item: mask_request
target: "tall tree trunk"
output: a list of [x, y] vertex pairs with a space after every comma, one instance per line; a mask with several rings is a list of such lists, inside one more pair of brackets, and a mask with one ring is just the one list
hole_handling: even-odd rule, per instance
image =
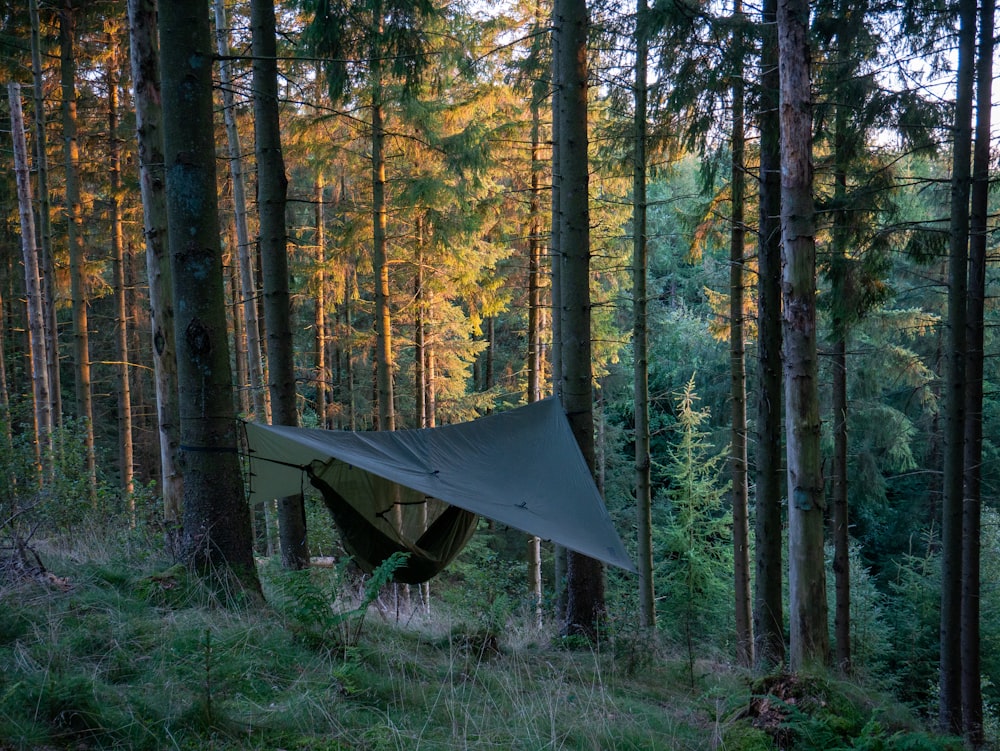
[[958, 4], [960, 22], [952, 172], [947, 318], [946, 369], [944, 406], [946, 415], [943, 466], [940, 640], [939, 723], [943, 731], [959, 734], [963, 731], [961, 676], [962, 519], [963, 511], [967, 334], [966, 325], [968, 274], [969, 212], [971, 173], [971, 124], [973, 99], [976, 20], [977, 4], [975, 0], [960, 0]]
[[648, 377], [647, 278], [648, 272], [647, 223], [647, 183], [648, 41], [648, 6], [646, 0], [637, 0], [636, 25], [636, 70], [635, 85], [633, 180], [633, 262], [632, 269], [633, 305], [635, 483], [636, 493], [640, 623], [643, 627], [654, 628], [656, 624], [652, 532], [652, 507]]
[[372, 145], [373, 225], [373, 266], [375, 279], [376, 350], [379, 430], [395, 430], [395, 416], [393, 386], [393, 371], [392, 334], [390, 304], [389, 266], [387, 257], [385, 185], [386, 177], [384, 153], [385, 135], [381, 102], [381, 83], [378, 79], [378, 66], [373, 66]]
[[163, 4], [159, 11], [167, 208], [175, 306], [175, 326], [179, 380], [181, 440], [185, 490], [182, 559], [219, 581], [232, 572], [248, 590], [260, 592], [252, 551], [250, 514], [243, 493], [237, 449], [235, 412], [229, 354], [217, 203], [212, 91], [212, 51], [208, 0], [176, 0]]
[[183, 478], [179, 463], [180, 430], [172, 280], [168, 249], [161, 97], [159, 78], [159, 57], [156, 23], [156, 0], [128, 0], [130, 55], [138, 145], [140, 188], [142, 197], [152, 339], [164, 516], [169, 539], [175, 536], [181, 522], [183, 495]]
[[48, 183], [48, 142], [45, 116], [43, 71], [41, 58], [39, 13], [37, 0], [29, 0], [29, 4], [36, 142], [36, 167], [38, 190], [39, 239], [41, 252], [39, 256], [42, 287], [48, 376], [51, 405], [50, 411], [55, 425], [61, 425], [62, 419], [61, 379], [59, 368], [57, 318], [53, 287], [55, 278], [52, 244], [50, 193]]
[[424, 268], [423, 215], [417, 216], [417, 232], [414, 289], [414, 377], [415, 423], [418, 428], [428, 428], [428, 418], [426, 406], [426, 320], [427, 310], [424, 283]]
[[826, 662], [829, 642], [827, 616], [823, 528], [823, 482], [821, 465], [815, 294], [816, 267], [811, 148], [812, 123], [808, 39], [809, 6], [807, 0], [780, 0], [778, 10], [781, 140], [783, 275], [783, 317], [789, 516], [790, 668], [795, 671]]
[[[842, 102], [839, 97], [834, 116], [834, 204], [832, 240], [833, 342], [831, 350], [832, 388], [832, 428], [834, 443], [832, 478], [832, 534], [834, 547], [833, 568], [835, 583], [835, 608], [834, 625], [837, 668], [847, 675], [851, 671], [850, 584], [848, 481], [848, 427], [847, 360], [848, 319], [854, 311], [839, 309], [838, 305], [848, 305], [848, 294], [844, 287], [847, 282], [847, 252], [850, 241], [850, 218], [847, 206], [847, 170], [852, 157], [848, 143], [848, 109], [855, 106], [853, 102]], [[855, 44], [855, 35], [863, 13], [861, 9], [843, 9], [847, 17], [838, 29], [836, 61], [841, 80], [849, 80], [854, 74], [851, 57]]]
[[[436, 356], [433, 337], [429, 338], [425, 337], [425, 392], [424, 396], [426, 417], [426, 427], [432, 428], [437, 425], [436, 416], [436, 394], [437, 390], [436, 375]], [[434, 295], [431, 290], [424, 294], [427, 313], [427, 326], [429, 331], [434, 331], [433, 302]]]
[[[551, 224], [550, 256], [552, 328], [551, 370], [553, 390], [558, 399], [563, 400], [562, 319], [562, 273], [563, 265], [561, 216], [562, 180], [560, 169], [562, 155], [559, 110], [559, 92], [557, 88], [560, 77], [559, 68], [560, 62], [558, 33], [551, 33], [552, 53], [552, 80], [553, 84], [552, 103], [553, 114], [551, 139], [552, 147]], [[555, 545], [553, 553], [554, 563], [555, 608], [557, 622], [562, 623], [566, 622], [567, 602], [567, 551], [563, 546]], [[556, 23], [556, 12], [553, 6], [552, 25]]]
[[755, 657], [758, 668], [765, 671], [784, 662], [785, 654], [782, 582], [782, 466], [781, 443], [782, 412], [781, 335], [780, 136], [778, 51], [776, 20], [777, 0], [764, 0], [761, 29], [761, 99], [758, 119], [761, 138], [759, 194], [757, 395], [756, 408], [757, 437], [755, 491], [755, 584], [754, 607]]
[[[251, 0], [251, 15], [255, 133], [255, 148], [258, 172], [258, 205], [268, 367], [273, 424], [297, 427], [298, 421], [287, 250], [286, 206], [287, 182], [280, 138], [277, 72], [276, 26], [273, 0]], [[283, 567], [301, 570], [309, 565], [304, 502], [302, 493], [278, 499], [278, 519]]]
[[113, 49], [107, 72], [108, 96], [108, 119], [109, 125], [111, 250], [114, 282], [113, 287], [116, 312], [116, 345], [118, 364], [117, 400], [118, 416], [120, 481], [132, 519], [135, 524], [134, 489], [134, 462], [131, 391], [130, 380], [123, 231], [121, 212], [121, 140], [118, 136], [119, 118], [119, 73], [121, 66], [121, 54], [117, 42], [113, 41]]
[[328, 411], [328, 386], [330, 378], [326, 355], [328, 341], [327, 332], [326, 275], [324, 181], [322, 170], [318, 168], [314, 188], [316, 263], [315, 280], [315, 315], [314, 319], [315, 335], [315, 366], [316, 412], [320, 428], [329, 428]]
[[13, 430], [11, 422], [10, 397], [6, 360], [7, 323], [4, 313], [3, 297], [0, 293], [0, 424], [0, 430], [2, 430], [2, 447], [9, 452], [13, 450]]
[[[155, 401], [151, 404], [146, 386], [151, 383], [147, 376], [146, 368], [133, 369], [130, 381], [134, 437], [134, 473], [139, 482], [148, 485], [155, 482], [159, 471], [155, 450], [148, 442], [148, 437], [156, 435], [156, 426], [152, 419], [156, 408]], [[137, 353], [146, 351], [150, 344], [147, 335], [149, 325], [147, 299], [140, 291], [143, 283], [138, 272], [138, 260], [135, 244], [130, 233], [125, 243], [123, 258], [126, 313], [128, 341], [127, 349], [133, 359]]]
[[[543, 367], [541, 344], [541, 321], [542, 311], [541, 288], [541, 259], [542, 253], [541, 230], [541, 112], [547, 88], [543, 79], [539, 78], [533, 82], [530, 107], [531, 121], [530, 181], [528, 247], [528, 368], [527, 401], [532, 404], [540, 399]], [[527, 540], [528, 582], [534, 609], [535, 623], [538, 628], [543, 627], [543, 589], [541, 540], [537, 535], [530, 535]], [[541, 41], [540, 31], [542, 23], [540, 2], [535, 4], [535, 35], [531, 50], [533, 71], [540, 69]], [[489, 344], [488, 359], [489, 368], [488, 377], [492, 380], [493, 341]]]
[[[261, 311], [258, 305], [258, 272], [256, 263], [259, 259], [250, 241], [241, 139], [235, 117], [235, 99], [229, 57], [230, 53], [229, 32], [223, 0], [214, 0], [217, 50], [221, 59], [219, 67], [223, 102], [223, 116], [226, 129], [233, 197], [238, 266], [243, 310], [243, 327], [246, 344], [246, 359], [254, 419], [268, 423], [272, 422], [270, 392], [267, 386], [267, 371], [261, 337]], [[264, 502], [266, 552], [269, 557], [277, 554], [280, 544], [278, 502], [272, 498]]]
[[744, 302], [745, 226], [745, 187], [744, 160], [745, 142], [743, 64], [743, 49], [744, 20], [741, 0], [736, 0], [733, 13], [733, 49], [734, 69], [732, 83], [732, 98], [733, 116], [731, 142], [732, 157], [731, 172], [731, 197], [732, 203], [730, 255], [730, 364], [732, 415], [730, 458], [732, 488], [735, 617], [737, 644], [737, 661], [743, 666], [752, 667], [754, 649], [751, 610], [748, 495], [746, 375], [743, 306]]
[[[559, 57], [555, 90], [559, 106], [555, 117], [559, 120], [560, 226], [560, 246], [563, 258], [561, 274], [562, 304], [562, 387], [563, 405], [579, 446], [592, 472], [595, 468], [591, 335], [589, 201], [587, 32], [589, 24], [586, 0], [556, 0], [554, 7], [554, 29], [558, 39], [556, 53]], [[601, 562], [570, 551], [567, 555], [567, 606], [563, 632], [596, 638], [598, 623], [604, 612], [604, 574]]]
[[845, 674], [851, 673], [850, 583], [848, 481], [847, 469], [848, 451], [847, 409], [847, 342], [846, 333], [836, 338], [831, 348], [832, 390], [832, 427], [834, 442], [832, 478], [832, 531], [834, 547], [833, 568], [835, 583], [835, 612], [834, 625], [836, 656], [836, 667]]
[[347, 426], [349, 430], [357, 430], [357, 411], [355, 401], [355, 375], [353, 346], [351, 344], [353, 337], [353, 294], [356, 287], [356, 258], [349, 267], [345, 269], [343, 314], [344, 318], [344, 338], [348, 343], [348, 349], [345, 354], [344, 361], [347, 409]]
[[995, 4], [986, 2], [981, 5], [977, 75], [976, 131], [971, 196], [969, 284], [968, 288], [965, 439], [964, 470], [963, 543], [961, 618], [961, 682], [964, 735], [970, 746], [980, 749], [985, 741], [983, 730], [983, 700], [981, 686], [980, 597], [981, 499], [981, 472], [983, 456], [984, 342], [984, 313], [986, 293], [986, 264], [989, 208], [989, 185]]
[[[395, 430], [395, 414], [393, 380], [394, 370], [390, 300], [389, 267], [386, 236], [387, 226], [387, 213], [385, 193], [386, 169], [384, 149], [386, 137], [384, 126], [382, 69], [381, 50], [371, 49], [370, 55], [372, 178], [373, 262], [373, 272], [375, 280], [375, 318], [376, 340], [375, 353], [377, 405], [380, 430]], [[383, 30], [383, 10], [381, 1], [376, 0], [371, 14], [378, 25], [377, 36], [381, 37]]]
[[[428, 382], [427, 375], [428, 353], [426, 345], [427, 336], [427, 303], [425, 299], [424, 217], [420, 214], [417, 218], [417, 227], [414, 290], [414, 376], [415, 424], [417, 428], [426, 428], [431, 426], [431, 416], [428, 409]], [[430, 582], [423, 582], [418, 585], [421, 600], [426, 613], [430, 612]], [[426, 530], [428, 521], [427, 504], [423, 503], [420, 508], [419, 524], [421, 532]]]
[[[233, 357], [235, 368], [235, 376], [238, 392], [237, 409], [239, 413], [247, 416], [255, 414], [250, 391], [246, 386], [250, 381], [246, 342], [246, 336], [241, 278], [239, 264], [234, 253], [226, 252], [230, 245], [224, 244], [223, 266], [230, 270], [226, 281], [229, 295], [232, 327]], [[235, 243], [231, 246], [235, 249]]]
[[97, 480], [94, 436], [87, 294], [85, 274], [86, 256], [83, 240], [83, 225], [80, 190], [77, 106], [75, 85], [76, 65], [75, 57], [76, 7], [73, 0], [65, 0], [60, 9], [60, 58], [64, 141], [66, 206], [72, 304], [76, 398], [76, 415], [83, 425], [89, 496], [93, 507], [97, 506]]
[[230, 63], [228, 59], [230, 55], [229, 29], [225, 13], [224, 0], [214, 0], [214, 9], [216, 29], [216, 44], [220, 60], [219, 71], [223, 102], [223, 114], [227, 137], [230, 173], [232, 183], [235, 226], [247, 349], [247, 359], [254, 413], [254, 419], [271, 423], [271, 406], [267, 388], [257, 302], [258, 294], [257, 277], [248, 227], [248, 217], [241, 140], [235, 117], [235, 100]]
[[496, 316], [489, 316], [487, 323], [487, 345], [483, 380], [484, 392], [492, 389], [495, 384], [495, 362], [496, 340]]
[[28, 329], [34, 415], [35, 457], [39, 482], [43, 475], [43, 461], [48, 459], [52, 446], [52, 421], [44, 330], [42, 293], [35, 239], [35, 232], [27, 151], [22, 110], [20, 84], [10, 83], [8, 87], [17, 189], [25, 279], [28, 302]]

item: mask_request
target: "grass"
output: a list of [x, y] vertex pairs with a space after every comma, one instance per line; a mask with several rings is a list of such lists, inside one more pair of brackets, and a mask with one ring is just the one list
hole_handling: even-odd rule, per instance
[[803, 748], [930, 749], [958, 748], [924, 734], [909, 714], [858, 687], [823, 679], [795, 683], [795, 695], [757, 684], [758, 691], [776, 693], [767, 707], [787, 709], [773, 728], [752, 713], [752, 678], [719, 661], [699, 662], [694, 686], [687, 679], [686, 657], [644, 640], [643, 660], [636, 660], [636, 636], [624, 628], [592, 649], [560, 644], [553, 630], [537, 631], [528, 612], [492, 621], [446, 591], [436, 593], [431, 616], [416, 608], [390, 615], [345, 594], [345, 570], [314, 570], [291, 575], [268, 565], [260, 568], [268, 604], [208, 591], [187, 572], [149, 554], [144, 545], [93, 554], [59, 545], [44, 552], [47, 566], [71, 583], [66, 591], [33, 580], [0, 584], [0, 749], [284, 749], [288, 751], [501, 749], [634, 751]]

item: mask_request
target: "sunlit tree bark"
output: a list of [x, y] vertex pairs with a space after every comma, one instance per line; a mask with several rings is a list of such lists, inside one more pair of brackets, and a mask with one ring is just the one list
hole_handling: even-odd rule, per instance
[[37, 0], [29, 0], [35, 125], [35, 171], [37, 176], [39, 230], [37, 239], [41, 250], [39, 258], [42, 279], [43, 311], [45, 325], [46, 347], [51, 412], [54, 425], [61, 425], [62, 417], [61, 378], [58, 360], [58, 344], [55, 301], [53, 288], [55, 276], [52, 248], [51, 207], [48, 175], [48, 142], [44, 99], [44, 85], [41, 52], [39, 8]]
[[126, 294], [121, 198], [121, 140], [118, 135], [119, 123], [119, 73], [122, 66], [121, 52], [116, 38], [112, 43], [113, 47], [107, 70], [108, 101], [110, 209], [111, 231], [111, 253], [113, 269], [113, 291], [115, 302], [115, 340], [118, 365], [117, 396], [119, 439], [119, 466], [121, 487], [126, 497], [134, 525], [134, 471], [132, 405], [130, 378]]
[[248, 225], [248, 215], [241, 139], [235, 116], [235, 96], [232, 77], [230, 57], [229, 29], [223, 0], [214, 0], [216, 44], [220, 59], [219, 71], [223, 103], [223, 113], [228, 145], [230, 176], [232, 184], [236, 240], [247, 352], [248, 373], [255, 419], [271, 422], [271, 405], [267, 388], [257, 304], [258, 293], [256, 273]]
[[21, 234], [22, 253], [28, 302], [28, 327], [33, 401], [35, 460], [39, 473], [38, 480], [42, 479], [43, 460], [51, 451], [52, 432], [53, 428], [49, 390], [41, 281], [36, 250], [34, 222], [26, 140], [24, 134], [24, 120], [22, 110], [20, 84], [10, 83], [8, 87]]
[[[251, 0], [251, 21], [253, 68], [253, 103], [255, 126], [255, 146], [258, 174], [258, 206], [269, 383], [273, 424], [297, 427], [298, 421], [287, 250], [286, 208], [287, 182], [280, 136], [276, 31], [273, 0]], [[278, 518], [282, 561], [284, 568], [299, 569], [309, 566], [309, 557], [303, 496], [299, 493], [278, 499]]]
[[320, 428], [329, 428], [329, 390], [330, 374], [326, 356], [328, 348], [326, 250], [324, 180], [322, 170], [318, 168], [314, 184], [315, 246], [316, 269], [315, 274], [315, 315], [314, 319], [315, 337], [315, 366], [316, 412]]
[[183, 477], [177, 462], [180, 442], [176, 352], [174, 336], [172, 275], [168, 250], [161, 98], [155, 0], [128, 0], [130, 55], [139, 158], [139, 178], [143, 209], [152, 339], [164, 517], [169, 536], [173, 536], [180, 525], [183, 499]]
[[87, 289], [85, 277], [86, 253], [83, 240], [83, 220], [80, 193], [80, 158], [78, 140], [75, 43], [77, 14], [78, 8], [74, 0], [65, 0], [59, 12], [63, 135], [64, 139], [66, 212], [69, 253], [72, 306], [76, 400], [76, 416], [82, 423], [90, 500], [95, 507], [98, 501], [96, 459], [94, 436]]

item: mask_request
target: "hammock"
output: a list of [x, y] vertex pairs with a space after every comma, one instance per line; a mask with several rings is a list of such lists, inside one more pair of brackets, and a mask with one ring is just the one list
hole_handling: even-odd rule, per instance
[[[421, 501], [394, 504], [392, 508], [378, 512], [377, 517], [385, 523], [374, 522], [361, 513], [322, 477], [324, 469], [331, 470], [330, 465], [314, 461], [306, 470], [311, 484], [321, 492], [326, 506], [340, 534], [343, 546], [365, 572], [371, 573], [394, 553], [408, 553], [406, 563], [394, 571], [394, 579], [400, 583], [417, 584], [427, 581], [439, 573], [459, 554], [474, 532], [478, 519], [477, 515], [464, 509], [427, 498]], [[418, 525], [427, 527], [415, 541], [404, 533]], [[444, 506], [430, 524], [425, 524], [429, 511], [440, 506]], [[338, 475], [335, 467], [328, 474]], [[384, 518], [391, 515], [394, 521]]]

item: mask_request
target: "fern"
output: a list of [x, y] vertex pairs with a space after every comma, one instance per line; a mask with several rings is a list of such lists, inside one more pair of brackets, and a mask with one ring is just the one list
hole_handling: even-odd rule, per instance
[[384, 587], [392, 582], [395, 572], [405, 563], [409, 553], [394, 553], [375, 570], [366, 581], [361, 600], [353, 607], [342, 607], [342, 598], [350, 559], [343, 559], [333, 570], [332, 580], [324, 587], [322, 579], [330, 579], [325, 573], [310, 569], [284, 572], [277, 581], [282, 601], [280, 609], [292, 622], [295, 634], [313, 646], [323, 645], [347, 651], [356, 646], [360, 638], [366, 613]]

